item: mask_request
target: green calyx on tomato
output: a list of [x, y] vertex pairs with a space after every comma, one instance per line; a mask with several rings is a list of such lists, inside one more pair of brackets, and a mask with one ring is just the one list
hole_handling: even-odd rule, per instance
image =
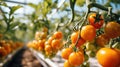
[[90, 14], [90, 16], [88, 18], [89, 23], [95, 27], [97, 29], [101, 28], [104, 22], [103, 17], [99, 14], [94, 13]]

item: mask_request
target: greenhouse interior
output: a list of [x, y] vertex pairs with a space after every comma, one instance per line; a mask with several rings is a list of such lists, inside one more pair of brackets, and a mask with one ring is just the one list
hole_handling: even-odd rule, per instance
[[0, 0], [0, 67], [120, 67], [120, 0]]

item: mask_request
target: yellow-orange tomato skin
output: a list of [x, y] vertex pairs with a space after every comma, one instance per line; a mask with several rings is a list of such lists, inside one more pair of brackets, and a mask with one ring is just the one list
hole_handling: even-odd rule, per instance
[[72, 52], [72, 48], [64, 48], [62, 51], [61, 55], [62, 57], [63, 58], [67, 60], [69, 57], [69, 56]]
[[75, 67], [71, 65], [67, 59], [64, 63], [64, 67]]
[[74, 66], [78, 66], [82, 64], [84, 61], [84, 57], [83, 53], [79, 51], [80, 52], [73, 52], [70, 54], [68, 59], [70, 64]]
[[63, 35], [64, 34], [60, 31], [56, 31], [53, 35], [54, 38], [58, 39], [62, 39]]
[[84, 40], [88, 41], [92, 41], [96, 36], [96, 29], [91, 25], [85, 25], [87, 26], [83, 26], [81, 30], [81, 36]]
[[99, 50], [98, 51], [96, 55], [96, 57], [99, 63], [104, 67], [119, 67], [120, 66], [119, 63], [120, 60], [119, 55], [117, 51], [114, 50], [116, 49], [106, 48], [102, 48]]

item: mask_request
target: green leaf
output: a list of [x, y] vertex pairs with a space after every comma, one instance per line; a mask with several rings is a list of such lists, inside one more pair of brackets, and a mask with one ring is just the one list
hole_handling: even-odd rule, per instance
[[22, 7], [23, 6], [18, 5], [16, 6], [14, 6], [10, 8], [10, 15], [11, 15], [18, 9]]
[[10, 29], [12, 29], [16, 27], [19, 23], [10, 23]]
[[[0, 5], [3, 6], [7, 7], [8, 5], [4, 2], [0, 2]], [[0, 1], [1, 1], [2, 0], [0, 0]]]
[[12, 18], [11, 17], [9, 22], [13, 21], [14, 17], [13, 15]]
[[120, 0], [110, 0], [108, 1], [112, 2], [116, 4], [120, 4]]
[[26, 31], [27, 27], [25, 23], [23, 23], [19, 24], [20, 31], [21, 30]]
[[47, 17], [46, 16], [49, 12], [51, 8], [50, 7], [48, 3], [49, 2], [44, 1], [41, 9], [42, 15], [43, 17]]
[[107, 4], [103, 5], [107, 7], [112, 7], [109, 1], [105, 3]]
[[83, 6], [85, 4], [85, 0], [76, 0], [76, 4], [79, 6]]
[[7, 24], [7, 18], [2, 8], [0, 6], [0, 11], [2, 14], [4, 20]]
[[28, 3], [29, 6], [35, 9], [36, 9], [37, 5], [32, 3]]

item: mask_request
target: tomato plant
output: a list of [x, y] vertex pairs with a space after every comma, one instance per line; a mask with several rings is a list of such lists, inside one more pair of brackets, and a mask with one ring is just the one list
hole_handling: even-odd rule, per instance
[[[74, 44], [78, 43], [76, 44], [78, 45], [75, 46], [79, 47], [85, 43], [86, 41], [82, 38], [81, 37], [80, 32], [78, 30], [77, 32], [73, 32], [71, 35], [71, 42]], [[80, 37], [80, 38], [79, 39], [79, 37]], [[78, 42], [77, 41], [78, 39]]]
[[90, 14], [90, 16], [88, 18], [89, 23], [92, 25], [97, 29], [101, 28], [102, 24], [103, 26], [104, 21], [102, 16], [98, 14], [94, 13]]

